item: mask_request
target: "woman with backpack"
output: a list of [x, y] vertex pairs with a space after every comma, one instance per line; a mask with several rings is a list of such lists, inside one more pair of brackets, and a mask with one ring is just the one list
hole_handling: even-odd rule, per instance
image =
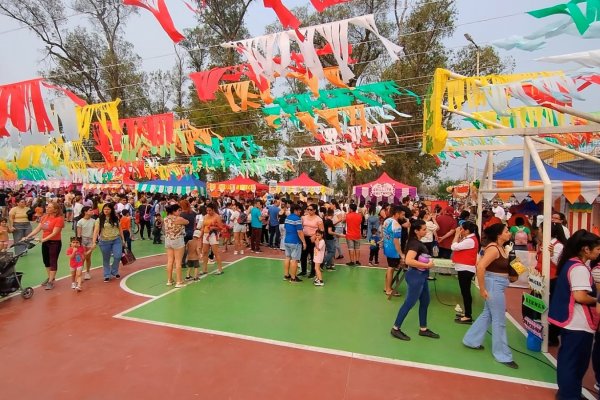
[[148, 239], [151, 239], [151, 228], [152, 230], [151, 217], [152, 205], [148, 203], [145, 197], [140, 200], [140, 205], [137, 210], [139, 215], [140, 227], [140, 234], [141, 240], [145, 240], [144, 237], [144, 228], [147, 228]]
[[510, 232], [512, 236], [513, 244], [514, 242], [513, 250], [517, 250], [528, 251], [528, 243], [531, 242], [531, 232], [529, 228], [525, 226], [525, 222], [523, 217], [516, 217], [515, 221], [515, 225], [510, 228]]

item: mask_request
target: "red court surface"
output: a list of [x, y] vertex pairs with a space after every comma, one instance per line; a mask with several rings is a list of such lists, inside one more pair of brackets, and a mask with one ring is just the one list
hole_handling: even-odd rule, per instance
[[[53, 291], [37, 290], [33, 299], [26, 301], [17, 296], [0, 303], [2, 373], [0, 377], [2, 398], [27, 399], [47, 398], [124, 399], [200, 398], [205, 399], [338, 399], [553, 399], [555, 390], [550, 389], [450, 373], [395, 365], [280, 346], [118, 319], [113, 316], [148, 299], [123, 291], [117, 282], [103, 283], [97, 269], [81, 294], [73, 293], [67, 280], [61, 280]], [[123, 268], [124, 275], [148, 267], [164, 264], [166, 256], [154, 256], [138, 260], [133, 266]], [[280, 253], [270, 250], [263, 255], [272, 257]], [[190, 311], [194, 312], [194, 304], [184, 304]], [[289, 312], [302, 313], [300, 308]]]

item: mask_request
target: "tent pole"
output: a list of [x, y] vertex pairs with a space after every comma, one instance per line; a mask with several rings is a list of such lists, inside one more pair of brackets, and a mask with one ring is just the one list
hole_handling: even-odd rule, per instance
[[577, 156], [584, 159], [595, 162], [595, 163], [600, 164], [600, 159], [585, 153], [557, 144], [546, 141], [542, 139], [533, 137], [531, 138], [534, 142], [544, 144]]
[[[549, 308], [550, 258], [551, 256], [549, 246], [551, 239], [551, 232], [552, 196], [552, 183], [549, 177], [542, 161], [535, 149], [532, 139], [527, 136], [525, 143], [531, 153], [532, 158], [543, 184], [544, 195], [543, 216], [545, 224], [545, 229], [543, 229], [542, 248], [542, 271], [544, 287], [542, 294], [543, 301]], [[542, 315], [543, 336], [542, 351], [548, 353], [548, 316], [546, 311]]]

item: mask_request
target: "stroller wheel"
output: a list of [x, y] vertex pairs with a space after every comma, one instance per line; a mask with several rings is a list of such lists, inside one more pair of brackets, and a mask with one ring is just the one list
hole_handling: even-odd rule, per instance
[[34, 291], [32, 287], [28, 287], [24, 289], [21, 294], [24, 299], [28, 299], [32, 297], [34, 293]]

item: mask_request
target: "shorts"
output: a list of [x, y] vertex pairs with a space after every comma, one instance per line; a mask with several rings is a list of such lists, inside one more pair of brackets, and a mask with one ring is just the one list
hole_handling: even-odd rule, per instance
[[165, 238], [165, 248], [168, 249], [179, 249], [185, 246], [184, 237], [180, 237], [176, 239], [171, 239]]
[[346, 239], [346, 240], [348, 247], [349, 250], [356, 250], [360, 249], [360, 240]]
[[233, 232], [236, 233], [245, 233], [246, 231], [246, 225], [242, 224], [237, 224], [236, 222], [233, 227]]
[[290, 244], [286, 243], [284, 244], [285, 250], [285, 254], [286, 258], [290, 258], [292, 260], [300, 261], [302, 250], [302, 244]]
[[219, 243], [219, 238], [217, 234], [204, 233], [202, 243], [205, 244], [214, 245], [218, 245]]
[[81, 245], [86, 248], [91, 248], [93, 244], [93, 241], [91, 237], [82, 237], [81, 240]]
[[70, 270], [73, 272], [74, 271], [79, 271], [77, 270], [81, 271], [83, 267], [83, 265], [75, 267], [70, 266]]
[[393, 258], [387, 257], [388, 268], [392, 268], [397, 269], [400, 265], [400, 258]]
[[199, 268], [200, 265], [199, 260], [187, 260], [186, 266], [189, 268]]

